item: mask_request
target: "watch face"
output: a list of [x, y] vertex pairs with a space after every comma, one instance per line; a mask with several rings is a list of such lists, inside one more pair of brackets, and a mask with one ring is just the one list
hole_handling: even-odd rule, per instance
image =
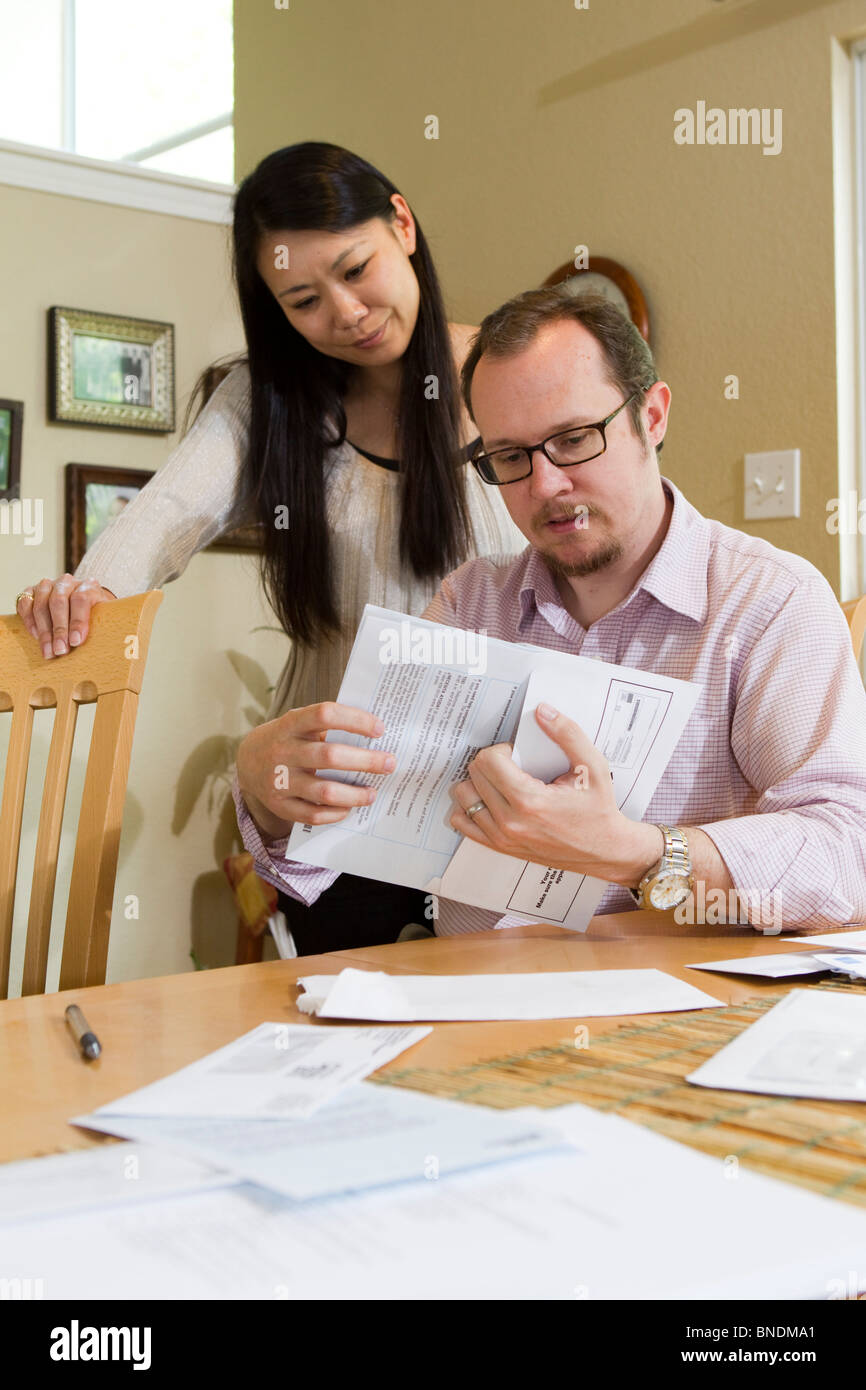
[[666, 874], [649, 887], [649, 899], [653, 907], [658, 910], [669, 910], [681, 904], [691, 891], [688, 878], [678, 874]]

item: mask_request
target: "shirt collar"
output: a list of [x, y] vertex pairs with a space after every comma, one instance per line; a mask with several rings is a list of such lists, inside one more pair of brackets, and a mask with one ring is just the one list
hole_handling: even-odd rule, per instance
[[[673, 509], [667, 532], [659, 549], [631, 592], [618, 607], [623, 608], [638, 591], [644, 590], [665, 606], [698, 622], [704, 622], [707, 612], [707, 573], [710, 545], [709, 528], [706, 520], [669, 479], [662, 478], [663, 487], [673, 501]], [[522, 625], [533, 605], [540, 611], [547, 607], [546, 617], [551, 620], [555, 609], [565, 611], [552, 574], [539, 551], [532, 547], [520, 591]]]

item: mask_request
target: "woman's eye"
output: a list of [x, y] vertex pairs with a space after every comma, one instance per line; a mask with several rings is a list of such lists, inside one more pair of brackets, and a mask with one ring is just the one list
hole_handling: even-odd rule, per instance
[[315, 302], [315, 297], [311, 297], [307, 299], [291, 306], [295, 310], [307, 308]]
[[353, 268], [347, 272], [346, 278], [357, 278], [364, 270], [369, 262], [370, 261], [363, 263], [360, 265]]

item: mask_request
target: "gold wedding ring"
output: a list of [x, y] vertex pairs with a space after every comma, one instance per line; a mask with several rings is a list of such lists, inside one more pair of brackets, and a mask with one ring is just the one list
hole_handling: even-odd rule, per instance
[[15, 608], [17, 609], [18, 604], [22, 598], [29, 598], [32, 602], [34, 599], [34, 589], [28, 588], [18, 594], [15, 601]]
[[485, 809], [485, 804], [483, 801], [479, 801], [467, 808], [466, 813], [472, 819], [480, 810]]

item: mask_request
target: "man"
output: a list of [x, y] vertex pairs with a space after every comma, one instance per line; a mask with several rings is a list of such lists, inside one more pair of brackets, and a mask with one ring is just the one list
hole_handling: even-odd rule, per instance
[[[476, 558], [449, 575], [423, 616], [434, 621], [699, 682], [703, 692], [641, 824], [628, 820], [616, 807], [606, 761], [576, 724], [561, 714], [537, 712], [540, 727], [565, 750], [575, 771], [546, 786], [515, 766], [507, 743], [480, 751], [455, 791], [454, 827], [480, 844], [542, 864], [590, 874], [611, 884], [597, 909], [603, 913], [633, 906], [666, 907], [726, 898], [744, 908], [753, 925], [829, 927], [866, 919], [866, 700], [843, 615], [826, 581], [808, 561], [701, 516], [659, 471], [657, 455], [665, 435], [671, 395], [636, 328], [605, 301], [552, 289], [524, 293], [485, 318], [463, 368], [463, 391], [483, 440], [473, 462], [484, 480], [497, 487], [530, 546], [518, 559]], [[334, 872], [287, 864], [281, 840], [266, 848], [240, 799], [241, 830], [264, 875], [309, 902], [335, 878]], [[441, 899], [436, 926], [438, 935], [483, 930], [515, 919]]]

